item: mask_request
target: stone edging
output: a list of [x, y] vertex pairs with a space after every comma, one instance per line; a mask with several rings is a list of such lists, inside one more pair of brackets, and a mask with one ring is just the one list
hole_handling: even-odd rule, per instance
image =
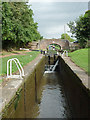
[[90, 89], [90, 85], [89, 80], [90, 76], [87, 75], [86, 72], [76, 65], [76, 64], [71, 61], [70, 57], [63, 57], [63, 58], [65, 62], [73, 71], [81, 80], [84, 85], [87, 89]]

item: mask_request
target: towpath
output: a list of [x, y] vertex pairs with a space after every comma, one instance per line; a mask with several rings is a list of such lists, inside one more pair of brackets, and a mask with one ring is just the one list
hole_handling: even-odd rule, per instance
[[0, 52], [0, 58], [2, 58], [14, 55], [25, 55], [27, 51], [28, 52], [32, 52], [29, 50], [25, 51], [16, 51], [15, 53], [15, 51], [11, 53], [7, 54], [8, 53], [7, 51], [5, 55], [1, 55], [4, 53], [2, 52]]

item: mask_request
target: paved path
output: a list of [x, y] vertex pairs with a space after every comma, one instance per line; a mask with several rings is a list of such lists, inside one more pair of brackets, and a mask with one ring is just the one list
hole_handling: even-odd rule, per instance
[[0, 114], [2, 110], [5, 106], [6, 105], [8, 104], [11, 99], [16, 93], [16, 92], [21, 85], [24, 81], [24, 80], [25, 79], [31, 74], [35, 67], [41, 59], [41, 58], [44, 56], [40, 54], [35, 58], [37, 59], [35, 59], [29, 63], [25, 66], [24, 65], [24, 69], [25, 75], [24, 79], [15, 79], [11, 79], [4, 87], [0, 86]]
[[[0, 58], [2, 58], [14, 55], [26, 55], [27, 52], [32, 52], [29, 50], [25, 51], [16, 51], [16, 52], [4, 55], [1, 55], [2, 53], [0, 55]], [[8, 52], [7, 51], [7, 53], [8, 53]]]
[[90, 76], [87, 75], [84, 70], [79, 67], [73, 62], [71, 61], [70, 57], [67, 57], [63, 56], [63, 58], [65, 62], [74, 72], [81, 80], [82, 82], [86, 87], [87, 88], [89, 88], [90, 90], [90, 80], [89, 82], [90, 78], [89, 80]]

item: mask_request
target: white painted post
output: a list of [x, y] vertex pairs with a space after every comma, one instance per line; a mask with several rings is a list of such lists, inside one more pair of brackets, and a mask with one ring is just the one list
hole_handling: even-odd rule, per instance
[[12, 60], [10, 60], [10, 76], [12, 76]]
[[68, 51], [66, 51], [66, 55], [68, 58]]
[[65, 52], [63, 52], [62, 55], [63, 58], [65, 53]]
[[9, 66], [8, 68], [9, 64], [8, 66], [9, 63], [9, 59], [7, 62], [7, 78], [9, 74]]
[[20, 68], [19, 67], [16, 61], [13, 59], [13, 60], [15, 63], [20, 73], [20, 77], [22, 77]]
[[20, 63], [18, 59], [16, 57], [17, 62], [18, 60], [19, 65], [21, 68], [22, 72], [22, 76], [24, 76], [24, 72], [23, 68]]
[[57, 55], [59, 55], [59, 52], [57, 52]]

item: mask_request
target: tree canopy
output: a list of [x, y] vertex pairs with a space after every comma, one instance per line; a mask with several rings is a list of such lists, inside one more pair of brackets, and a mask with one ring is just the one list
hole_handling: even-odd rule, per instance
[[64, 32], [61, 36], [61, 39], [66, 39], [70, 41], [71, 42], [73, 42], [75, 40], [73, 39], [66, 33], [64, 35]]
[[24, 2], [3, 2], [2, 5], [2, 47], [7, 49], [11, 47], [16, 47], [18, 48], [26, 45], [28, 42], [35, 41], [39, 40], [43, 38], [40, 34], [37, 29], [38, 29], [38, 23], [36, 22], [34, 22], [33, 16], [33, 12], [31, 8], [31, 6], [29, 6]]
[[81, 47], [85, 47], [85, 43], [90, 39], [90, 10], [89, 10], [83, 15], [79, 16], [79, 18], [78, 18], [74, 21], [70, 21], [68, 24], [68, 25], [70, 29], [71, 34], [72, 32], [72, 36], [73, 34], [75, 38], [76, 37], [79, 42], [81, 46]]

